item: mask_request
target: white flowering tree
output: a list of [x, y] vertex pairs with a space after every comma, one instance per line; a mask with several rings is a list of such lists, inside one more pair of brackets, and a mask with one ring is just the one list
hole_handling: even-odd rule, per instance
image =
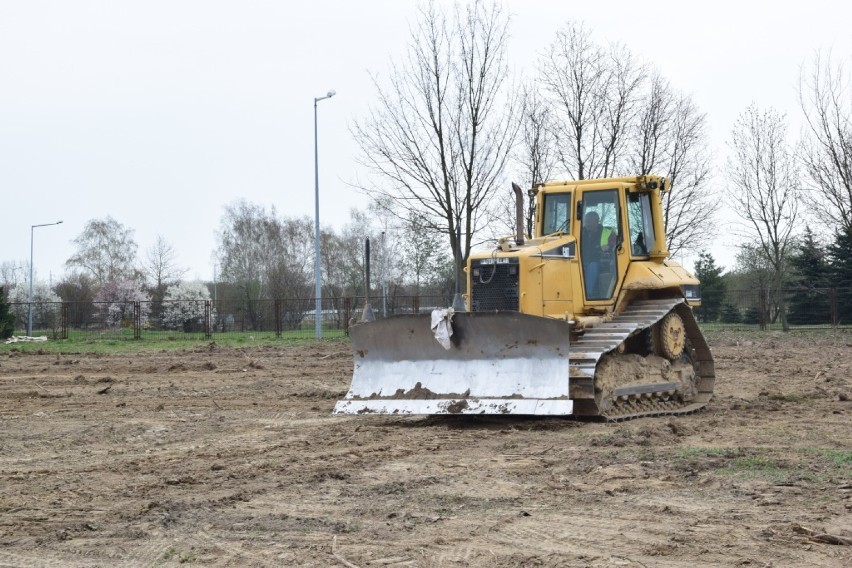
[[[34, 329], [47, 329], [56, 331], [59, 323], [61, 298], [53, 292], [46, 283], [36, 281], [33, 287], [33, 299], [32, 316]], [[12, 305], [11, 312], [15, 314], [18, 328], [26, 328], [29, 315], [28, 307], [29, 295], [29, 283], [20, 285], [12, 289], [9, 300]]]
[[134, 306], [135, 302], [140, 302], [140, 323], [144, 326], [148, 321], [151, 308], [150, 297], [142, 288], [142, 284], [134, 280], [112, 280], [103, 284], [96, 295], [94, 301], [102, 321], [111, 327], [118, 327], [131, 325], [134, 318]]
[[[181, 329], [185, 332], [191, 332], [203, 328], [205, 321], [205, 303], [210, 300], [210, 294], [208, 288], [200, 282], [187, 282], [176, 284], [168, 287], [164, 297], [162, 319], [163, 326], [170, 329]], [[211, 306], [210, 317], [210, 328], [215, 318], [215, 313]]]

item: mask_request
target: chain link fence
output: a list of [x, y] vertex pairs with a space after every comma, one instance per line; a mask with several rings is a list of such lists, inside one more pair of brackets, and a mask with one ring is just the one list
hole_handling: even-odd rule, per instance
[[[32, 335], [54, 339], [95, 340], [115, 340], [148, 338], [171, 339], [207, 339], [227, 334], [235, 337], [276, 338], [306, 338], [315, 336], [316, 320], [315, 298], [305, 299], [224, 301], [200, 300], [149, 302], [42, 302], [32, 304]], [[347, 335], [349, 326], [361, 318], [365, 303], [365, 297], [323, 298], [319, 315], [324, 337], [338, 337]], [[385, 301], [371, 304], [375, 318], [410, 313], [428, 313], [437, 308], [450, 306], [450, 299], [436, 296], [396, 296]], [[15, 335], [27, 335], [30, 303], [12, 303], [9, 308], [16, 317]]]
[[786, 324], [789, 329], [852, 328], [852, 288], [787, 288], [779, 290], [760, 288], [744, 290], [727, 290], [717, 295], [712, 292], [703, 293], [702, 306], [695, 310], [698, 321], [703, 327], [712, 329], [721, 328], [739, 329], [782, 330]]
[[[32, 303], [33, 336], [43, 335], [50, 338], [83, 340], [160, 338], [165, 339], [206, 339], [228, 334], [235, 337], [274, 338], [307, 338], [315, 336], [315, 299], [283, 300], [123, 302], [104, 303], [92, 302]], [[700, 324], [705, 329], [782, 330], [786, 320], [788, 329], [852, 328], [852, 288], [820, 288], [816, 289], [785, 289], [778, 291], [768, 289], [728, 290], [718, 297], [706, 293], [703, 305], [695, 310]], [[365, 297], [322, 298], [322, 308], [319, 315], [324, 338], [346, 336], [350, 325], [361, 318], [365, 303]], [[398, 296], [371, 303], [375, 318], [410, 313], [429, 313], [432, 309], [450, 306], [452, 299], [436, 296]], [[26, 303], [13, 303], [10, 307], [16, 318], [16, 335], [26, 335], [30, 306]]]

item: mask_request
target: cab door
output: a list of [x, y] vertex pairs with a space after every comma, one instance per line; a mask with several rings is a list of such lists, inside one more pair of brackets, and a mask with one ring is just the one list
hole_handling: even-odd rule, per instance
[[540, 255], [533, 255], [537, 268], [528, 273], [533, 286], [536, 274], [541, 277], [541, 303], [544, 315], [552, 317], [561, 317], [568, 313], [573, 313], [573, 284], [576, 278], [576, 243], [572, 235], [573, 193], [561, 191], [545, 193], [543, 197], [543, 210], [542, 233], [556, 238], [540, 248]]
[[586, 190], [582, 196], [582, 206], [578, 208], [578, 218], [581, 228], [579, 233], [581, 265], [585, 300], [590, 302], [611, 300], [617, 288], [619, 276], [619, 252], [622, 251], [621, 210], [618, 189]]

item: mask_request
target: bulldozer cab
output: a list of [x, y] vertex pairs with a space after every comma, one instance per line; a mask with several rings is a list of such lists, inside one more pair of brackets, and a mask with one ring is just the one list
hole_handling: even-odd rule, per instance
[[[564, 308], [573, 313], [606, 309], [613, 304], [621, 288], [632, 261], [647, 261], [662, 262], [667, 256], [662, 219], [661, 195], [666, 189], [666, 178], [639, 176], [641, 177], [547, 183], [538, 186], [537, 197], [536, 238], [543, 243], [562, 239], [568, 253], [563, 255], [543, 254], [542, 271], [542, 315], [553, 317]], [[557, 307], [555, 300], [570, 298], [570, 305], [565, 301]], [[536, 313], [536, 309], [521, 307], [521, 312]], [[526, 292], [534, 296], [536, 292], [529, 287]]]

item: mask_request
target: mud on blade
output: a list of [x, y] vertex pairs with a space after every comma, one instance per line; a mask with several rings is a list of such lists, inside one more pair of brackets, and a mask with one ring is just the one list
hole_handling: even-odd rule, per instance
[[351, 387], [345, 398], [336, 404], [334, 412], [341, 414], [379, 413], [398, 414], [437, 414], [454, 413], [546, 415], [566, 415], [572, 413], [572, 402], [569, 398], [569, 326], [567, 322], [526, 315], [516, 312], [454, 313], [450, 349], [446, 349], [433, 337], [430, 315], [403, 315], [356, 325], [350, 330], [354, 357], [354, 373]]

